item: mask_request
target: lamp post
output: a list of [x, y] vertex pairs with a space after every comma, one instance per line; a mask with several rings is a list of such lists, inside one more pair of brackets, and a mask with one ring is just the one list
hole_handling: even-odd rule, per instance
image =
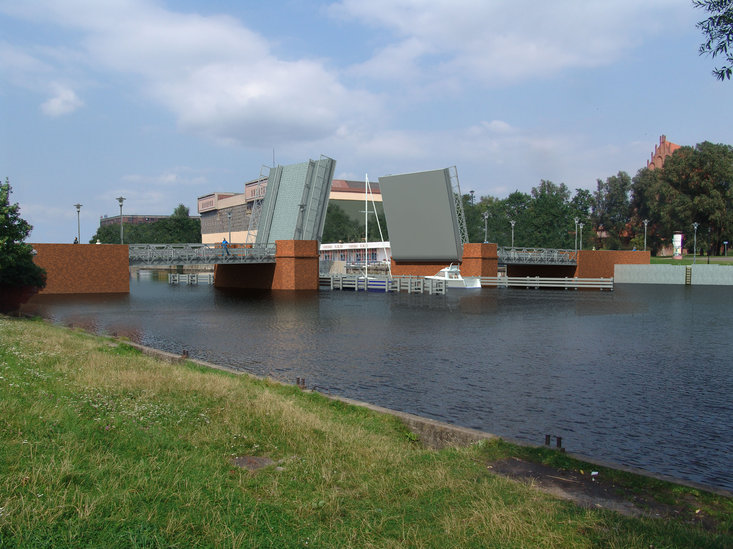
[[578, 225], [580, 229], [580, 237], [578, 242], [579, 246], [579, 250], [582, 250], [582, 232], [584, 225], [582, 222]]
[[488, 211], [485, 211], [482, 215], [484, 219], [485, 224], [484, 229], [484, 243], [488, 243], [487, 234], [488, 223], [489, 213]]
[[696, 233], [699, 225], [698, 221], [693, 223], [694, 233], [694, 238], [693, 259], [693, 264], [697, 263], [696, 262]]
[[78, 203], [74, 205], [76, 207], [77, 213], [77, 229], [78, 227], [77, 242], [79, 243], [81, 242], [80, 237], [80, 209], [83, 205]]
[[574, 233], [574, 249], [577, 254], [578, 246], [578, 235], [577, 230], [578, 232], [578, 225], [579, 219], [576, 215], [576, 217], [574, 217], [575, 228]]
[[649, 222], [648, 218], [643, 220], [644, 226], [644, 251], [646, 251], [647, 247], [647, 226]]
[[514, 220], [510, 220], [511, 228], [511, 246], [513, 249], [514, 245], [514, 229], [516, 221]]
[[125, 198], [121, 196], [116, 199], [119, 203], [120, 211], [120, 243], [122, 244], [124, 243], [123, 238], [123, 220], [122, 215], [123, 203], [125, 199]]
[[724, 241], [724, 254], [727, 258], [727, 251], [728, 241]]
[[232, 241], [232, 212], [227, 212], [227, 218], [229, 221], [229, 242], [231, 245]]

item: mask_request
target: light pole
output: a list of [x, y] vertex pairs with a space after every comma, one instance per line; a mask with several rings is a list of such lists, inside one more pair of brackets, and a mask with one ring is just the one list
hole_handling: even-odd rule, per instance
[[726, 258], [727, 256], [727, 251], [728, 241], [724, 241], [724, 254]]
[[232, 215], [231, 211], [229, 211], [227, 212], [228, 222], [228, 240], [230, 244], [231, 242], [231, 219]]
[[125, 198], [121, 196], [116, 199], [119, 203], [120, 211], [120, 243], [122, 244], [124, 243], [123, 238], [123, 219], [122, 215], [123, 203], [125, 199]]
[[696, 233], [699, 225], [698, 221], [693, 223], [694, 233], [694, 238], [693, 259], [693, 264], [697, 263], [696, 262]]
[[516, 221], [514, 220], [510, 220], [511, 228], [511, 246], [513, 249], [514, 245], [514, 229]]
[[578, 225], [580, 229], [580, 237], [578, 242], [579, 244], [579, 249], [582, 250], [582, 232], [584, 225], [582, 222]]
[[487, 234], [488, 223], [489, 213], [488, 211], [485, 211], [482, 215], [484, 219], [485, 224], [484, 229], [484, 243], [488, 243]]
[[574, 217], [575, 228], [574, 233], [574, 249], [577, 254], [578, 246], [578, 225], [579, 219], [576, 215], [576, 217]]
[[78, 229], [77, 242], [79, 243], [81, 242], [80, 237], [80, 209], [83, 205], [78, 203], [74, 205], [76, 207], [77, 213], [77, 223]]
[[648, 218], [643, 220], [644, 226], [644, 251], [646, 251], [647, 247], [647, 226], [649, 222]]

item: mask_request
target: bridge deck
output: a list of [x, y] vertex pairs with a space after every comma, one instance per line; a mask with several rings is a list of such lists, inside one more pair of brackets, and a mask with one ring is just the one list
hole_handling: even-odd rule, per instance
[[194, 265], [234, 264], [257, 263], [275, 263], [275, 256], [276, 248], [274, 244], [258, 245], [242, 248], [223, 248], [219, 245], [203, 244], [131, 244], [129, 248], [129, 265], [134, 266]]
[[499, 247], [497, 250], [498, 263], [502, 264], [539, 265], [577, 265], [577, 254], [576, 250], [536, 248]]

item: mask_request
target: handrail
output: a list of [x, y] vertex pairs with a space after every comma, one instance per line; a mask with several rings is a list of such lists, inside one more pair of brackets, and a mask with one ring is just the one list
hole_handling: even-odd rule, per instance
[[506, 264], [544, 264], [567, 265], [573, 265], [577, 264], [577, 251], [568, 249], [529, 248], [509, 247], [498, 247], [497, 252], [498, 262]]
[[253, 263], [270, 263], [275, 262], [276, 248], [274, 244], [258, 245], [249, 245], [245, 247], [223, 247], [219, 244], [182, 243], [178, 244], [129, 244], [129, 265], [199, 265]]

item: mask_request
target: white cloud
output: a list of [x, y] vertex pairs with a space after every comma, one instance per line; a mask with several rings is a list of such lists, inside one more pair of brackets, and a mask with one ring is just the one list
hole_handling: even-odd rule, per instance
[[68, 114], [83, 106], [83, 102], [79, 99], [74, 90], [56, 83], [53, 87], [54, 96], [41, 104], [41, 109], [47, 116], [56, 117]]
[[540, 76], [551, 75], [567, 69], [602, 66], [614, 61], [639, 44], [646, 36], [677, 17], [682, 7], [672, 0], [619, 0], [612, 2], [604, 0], [538, 2], [530, 0], [518, 0], [511, 2], [492, 2], [484, 0], [342, 0], [331, 6], [330, 13], [338, 17], [354, 19], [392, 32], [394, 39], [389, 41], [369, 60], [354, 69], [362, 74], [377, 78], [409, 80], [419, 74], [423, 81], [458, 78], [493, 86]]
[[142, 187], [157, 186], [164, 187], [177, 186], [175, 187], [198, 185], [205, 184], [207, 180], [205, 176], [193, 174], [189, 168], [181, 167], [166, 171], [155, 175], [133, 174], [124, 175], [121, 179], [124, 183], [135, 185]]
[[[86, 64], [100, 71], [131, 77], [141, 93], [149, 95], [175, 115], [181, 128], [221, 141], [259, 146], [318, 139], [335, 135], [345, 127], [358, 126], [362, 120], [371, 118], [379, 109], [379, 102], [372, 94], [348, 89], [340, 82], [338, 74], [318, 60], [301, 59], [283, 60], [273, 54], [266, 39], [231, 17], [174, 13], [153, 2], [142, 0], [119, 0], [112, 2], [73, 0], [59, 4], [49, 0], [13, 10], [17, 16], [46, 20], [80, 32], [82, 36], [77, 48], [84, 54]], [[59, 114], [80, 106], [73, 94], [59, 94], [44, 105], [44, 112]]]

